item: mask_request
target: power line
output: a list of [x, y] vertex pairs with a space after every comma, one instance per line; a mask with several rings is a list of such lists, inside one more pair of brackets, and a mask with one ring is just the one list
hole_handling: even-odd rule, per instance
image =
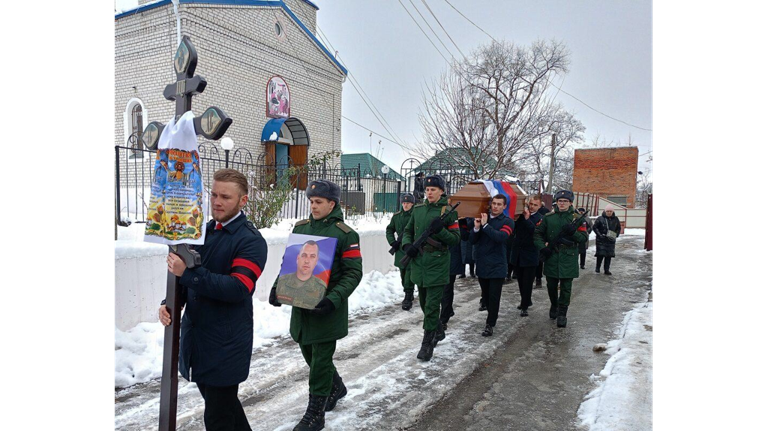
[[435, 20], [448, 37], [449, 39], [461, 54], [464, 59], [467, 60], [466, 56], [464, 54], [459, 47], [451, 37], [450, 35], [442, 24], [436, 16], [428, 5], [425, 0], [421, 0], [422, 2]]
[[443, 43], [441, 39], [433, 29], [431, 26], [413, 2], [414, 1], [410, 0], [409, 1], [414, 9], [419, 15], [425, 23], [435, 37], [445, 49], [451, 57], [453, 60], [454, 58], [449, 48]]
[[365, 130], [370, 132], [388, 141], [393, 143], [410, 152], [411, 148], [406, 147], [397, 142], [393, 141], [385, 136], [370, 129], [343, 115], [342, 114], [342, 118], [360, 127]]
[[380, 111], [373, 101], [367, 94], [358, 80], [354, 77], [346, 63], [344, 62], [339, 53], [333, 46], [330, 42], [330, 40], [320, 28], [319, 26], [316, 26], [322, 38], [336, 53], [340, 62], [347, 68], [351, 81], [355, 82], [363, 94], [371, 103], [373, 107], [389, 128], [384, 127], [391, 136], [402, 144], [404, 142], [397, 134], [395, 130], [389, 123]]
[[[560, 87], [553, 83], [546, 77], [544, 78], [561, 91], [579, 102], [590, 109], [606, 117], [632, 127], [642, 130], [652, 132], [652, 129], [650, 129], [634, 125], [604, 113], [592, 107], [586, 103], [575, 96], [567, 92]], [[455, 7], [448, 2], [448, 0], [445, 0], [449, 5], [468, 21], [487, 35], [492, 39], [497, 42], [496, 39], [468, 18]]]
[[477, 28], [488, 36], [497, 43], [499, 43], [495, 38], [480, 27], [467, 17], [455, 7], [447, 0], [444, 1], [463, 17]]
[[398, 1], [417, 26], [422, 32], [435, 49], [437, 50], [440, 55], [445, 61], [446, 63], [451, 64], [443, 54], [432, 41], [426, 33], [405, 6], [402, 2], [403, 1], [399, 0]]

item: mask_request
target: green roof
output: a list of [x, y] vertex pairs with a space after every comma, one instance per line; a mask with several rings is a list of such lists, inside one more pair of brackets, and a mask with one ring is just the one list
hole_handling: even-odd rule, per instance
[[[462, 172], [467, 171], [470, 164], [468, 150], [457, 147], [452, 147], [444, 149], [418, 166], [413, 169], [414, 173], [425, 171], [433, 171], [446, 169], [455, 170]], [[486, 162], [485, 166], [493, 166], [497, 163], [495, 158], [491, 156], [482, 156]], [[502, 167], [496, 175], [513, 175]], [[472, 152], [477, 152], [477, 149], [473, 149]]]
[[[353, 169], [359, 166], [361, 171], [360, 175], [365, 176], [366, 172], [374, 176], [382, 176], [381, 167], [387, 165], [369, 153], [357, 153], [355, 154], [341, 154], [341, 167], [344, 169]], [[402, 181], [406, 180], [395, 170], [388, 166], [390, 170], [386, 177], [393, 178]]]

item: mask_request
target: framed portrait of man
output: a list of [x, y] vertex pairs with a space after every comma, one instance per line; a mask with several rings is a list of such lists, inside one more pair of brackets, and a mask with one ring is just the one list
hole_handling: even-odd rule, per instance
[[276, 292], [277, 300], [283, 304], [306, 309], [312, 309], [324, 298], [328, 284], [337, 242], [336, 238], [297, 234], [291, 234], [288, 241], [278, 279]]

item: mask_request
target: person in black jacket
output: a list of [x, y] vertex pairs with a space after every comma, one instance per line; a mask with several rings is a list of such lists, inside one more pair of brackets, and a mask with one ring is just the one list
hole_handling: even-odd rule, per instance
[[475, 220], [474, 228], [470, 231], [470, 242], [477, 245], [476, 254], [478, 279], [484, 296], [487, 300], [488, 315], [486, 321], [486, 325], [482, 335], [491, 336], [498, 317], [502, 287], [507, 269], [506, 242], [513, 231], [513, 221], [502, 212], [507, 205], [507, 197], [501, 194], [492, 197], [490, 218], [487, 213], [481, 214], [481, 218]]
[[[585, 264], [587, 249], [588, 249], [589, 239], [585, 242], [579, 244], [580, 266], [581, 269], [585, 269]], [[593, 228], [591, 220], [587, 217], [584, 218], [587, 224], [587, 235], [591, 234]], [[577, 212], [581, 215], [586, 213], [586, 208], [578, 208]]]
[[[543, 205], [542, 194], [536, 194], [529, 197], [529, 202], [528, 207], [531, 214], [538, 213], [542, 217], [551, 211], [544, 206]], [[535, 275], [536, 281], [535, 288], [542, 288], [543, 266], [543, 262], [540, 262], [537, 267]]]
[[604, 259], [604, 271], [605, 275], [612, 275], [609, 269], [610, 268], [611, 260], [615, 255], [615, 243], [620, 233], [621, 229], [620, 221], [615, 214], [613, 206], [608, 204], [600, 217], [595, 222], [593, 228], [596, 235], [596, 255], [597, 259], [595, 272], [599, 273]]
[[[461, 242], [450, 247], [449, 251], [451, 256], [450, 271], [450, 279], [449, 283], [445, 285], [441, 302], [440, 323], [437, 332], [438, 342], [445, 338], [445, 330], [447, 330], [447, 324], [450, 318], [455, 314], [453, 310], [454, 287], [457, 276], [464, 273], [464, 265], [462, 255]], [[458, 221], [462, 242], [469, 239], [469, 232], [467, 223], [467, 219], [460, 219]]]
[[543, 216], [538, 211], [539, 206], [533, 204], [533, 198], [529, 198], [528, 205], [522, 214], [520, 214], [515, 222], [515, 230], [511, 261], [517, 272], [517, 279], [519, 286], [521, 297], [521, 303], [517, 308], [521, 310], [520, 316], [528, 316], [528, 308], [533, 305], [532, 300], [532, 294], [533, 284], [539, 262], [539, 253], [533, 241], [533, 236], [536, 225], [540, 222]]
[[421, 203], [424, 199], [425, 195], [424, 174], [423, 171], [416, 174], [414, 181], [414, 187], [413, 194], [415, 198], [417, 204]]
[[[259, 232], [241, 211], [247, 201], [248, 184], [245, 175], [232, 169], [223, 169], [215, 172], [210, 197], [213, 219], [207, 226], [204, 245], [194, 248], [201, 256], [203, 265], [189, 270], [180, 257], [172, 253], [167, 257], [168, 270], [179, 278], [182, 291], [182, 306], [187, 305], [181, 323], [179, 370], [185, 379], [196, 383], [205, 403], [204, 422], [207, 430], [251, 430], [243, 409], [237, 397], [239, 384], [248, 378], [253, 342], [253, 305], [252, 296], [267, 259], [267, 244]], [[166, 327], [172, 321], [163, 301], [159, 311], [159, 319]]]

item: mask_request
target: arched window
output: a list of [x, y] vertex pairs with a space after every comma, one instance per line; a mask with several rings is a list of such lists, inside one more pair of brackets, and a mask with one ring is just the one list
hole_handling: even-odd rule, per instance
[[128, 144], [134, 149], [131, 152], [130, 158], [139, 159], [144, 157], [144, 151], [142, 151], [142, 147], [139, 138], [144, 129], [142, 104], [136, 103], [131, 110], [130, 117], [131, 125], [130, 136]]

